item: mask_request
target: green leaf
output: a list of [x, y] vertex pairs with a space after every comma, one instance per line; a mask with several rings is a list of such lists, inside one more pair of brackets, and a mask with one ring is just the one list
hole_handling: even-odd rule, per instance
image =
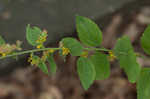
[[150, 56], [150, 43], [149, 45], [150, 41], [150, 24], [145, 30], [141, 38], [141, 43], [143, 50], [144, 48], [145, 53], [149, 54]]
[[50, 66], [50, 71], [53, 75], [54, 73], [55, 75], [57, 68], [55, 61], [53, 57], [53, 54], [49, 54], [51, 55], [48, 55], [47, 61], [49, 62]]
[[139, 78], [137, 82], [137, 95], [138, 99], [149, 99], [150, 97], [150, 68], [143, 68], [141, 71]]
[[82, 43], [88, 46], [100, 46], [100, 45], [102, 41], [102, 33], [100, 29], [99, 28], [96, 23], [95, 23], [91, 20], [85, 17], [80, 16], [76, 16], [76, 26], [79, 38]]
[[77, 61], [77, 71], [82, 85], [85, 90], [87, 90], [94, 81], [95, 79], [96, 74], [94, 66], [91, 61], [87, 58], [80, 57]]
[[42, 71], [43, 72], [46, 74], [48, 74], [48, 69], [45, 63], [44, 63], [41, 59], [38, 65], [38, 66]]
[[130, 82], [132, 83], [136, 82], [137, 78], [139, 75], [140, 71], [140, 67], [136, 60], [136, 54], [135, 54], [129, 38], [126, 36], [124, 36], [118, 40], [116, 45], [114, 49], [115, 54], [117, 57], [119, 61], [121, 68], [123, 68], [127, 75]]
[[110, 75], [110, 64], [108, 60], [107, 55], [104, 54], [99, 52], [96, 52], [95, 54], [91, 56], [90, 60], [91, 60], [95, 67], [96, 75], [96, 80], [103, 80], [109, 77]]
[[83, 50], [83, 48], [81, 44], [80, 45], [80, 41], [79, 43], [76, 39], [69, 37], [65, 38], [62, 40], [62, 42], [64, 46], [65, 47], [69, 49], [72, 56], [80, 56], [82, 54]]
[[35, 41], [37, 41], [39, 37], [41, 32], [43, 32], [37, 27], [35, 27], [31, 28], [29, 24], [26, 29], [26, 38], [29, 44], [31, 44], [33, 46], [37, 46], [39, 44]]
[[5, 40], [1, 37], [3, 36], [0, 36], [0, 45], [1, 45], [5, 44]]

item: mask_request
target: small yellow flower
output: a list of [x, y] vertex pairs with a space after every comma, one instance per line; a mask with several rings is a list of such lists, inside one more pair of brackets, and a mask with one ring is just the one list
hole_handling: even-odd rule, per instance
[[6, 55], [6, 53], [2, 53], [2, 57], [5, 57]]
[[39, 50], [42, 46], [43, 45], [37, 45], [37, 47]]
[[38, 58], [34, 58], [32, 53], [31, 55], [30, 53], [30, 58], [29, 56], [28, 61], [29, 63], [30, 61], [31, 65], [37, 65], [39, 63], [39, 59]]
[[71, 52], [70, 51], [68, 48], [62, 47], [62, 53], [63, 55], [67, 55]]
[[32, 58], [33, 54], [30, 54], [30, 57], [28, 58], [28, 62], [31, 62], [33, 57]]
[[47, 35], [48, 37], [47, 32], [46, 30], [42, 30], [44, 31], [42, 32], [41, 33], [36, 41], [36, 43], [39, 45], [37, 47], [38, 49], [42, 47], [44, 42], [47, 40]]
[[112, 51], [107, 52], [109, 53], [109, 57], [110, 61], [113, 61], [117, 58], [116, 57]]
[[83, 57], [87, 58], [88, 56], [88, 51], [84, 51], [81, 55], [81, 57]]
[[40, 43], [44, 43], [46, 41], [48, 34], [47, 36], [47, 31], [44, 30], [40, 35], [37, 41], [35, 42]]
[[36, 43], [40, 43], [41, 44], [45, 42], [46, 40], [46, 38], [40, 37], [36, 42]]

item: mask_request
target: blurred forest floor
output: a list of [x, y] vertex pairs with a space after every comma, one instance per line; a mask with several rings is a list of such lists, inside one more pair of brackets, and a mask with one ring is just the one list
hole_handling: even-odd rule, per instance
[[[16, 70], [9, 75], [0, 78], [0, 99], [136, 99], [136, 84], [131, 84], [129, 83], [125, 74], [119, 67], [119, 64], [115, 61], [111, 63], [111, 75], [107, 80], [99, 81], [95, 81], [95, 83], [90, 87], [88, 91], [84, 91], [80, 83], [79, 78], [76, 71], [76, 57], [69, 56], [67, 57], [67, 61], [64, 63], [62, 59], [56, 53], [55, 58], [56, 62], [57, 60], [58, 70], [56, 74], [57, 75], [52, 75], [48, 76], [44, 74], [36, 67], [31, 67], [29, 66], [25, 68], [20, 68]], [[137, 11], [134, 10], [129, 13], [123, 13], [120, 11], [114, 12], [109, 19], [109, 23], [107, 23], [103, 29], [103, 33], [104, 37], [103, 45], [108, 48], [113, 48], [117, 39], [118, 38], [122, 35], [127, 35], [130, 37], [136, 51], [141, 53], [144, 54], [140, 46], [140, 37], [146, 26], [146, 25], [150, 23], [150, 7], [147, 6], [142, 8]], [[138, 58], [138, 62], [143, 66], [149, 66], [150, 64], [149, 60], [148, 59], [144, 59]], [[100, 22], [97, 20], [96, 22], [100, 25]]]

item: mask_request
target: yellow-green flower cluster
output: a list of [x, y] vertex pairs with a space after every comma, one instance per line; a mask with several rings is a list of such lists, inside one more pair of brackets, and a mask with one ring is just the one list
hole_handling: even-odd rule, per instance
[[60, 49], [61, 47], [62, 49], [62, 55], [64, 55], [64, 56], [69, 54], [70, 52], [70, 50], [68, 48], [64, 47], [63, 43], [61, 41], [59, 44]]
[[21, 46], [20, 48], [21, 42], [19, 41], [17, 41], [16, 44], [11, 44], [13, 45], [8, 44], [4, 44], [0, 46], [0, 55], [4, 57], [7, 55], [12, 53], [16, 50], [21, 50]]
[[46, 30], [43, 30], [40, 35], [36, 42], [38, 44], [37, 47], [38, 49], [43, 47], [43, 44], [46, 40], [48, 35]]
[[116, 57], [112, 51], [107, 52], [109, 53], [109, 59], [110, 61], [114, 61], [116, 58]]
[[81, 57], [83, 57], [87, 58], [88, 56], [88, 51], [83, 51], [83, 54], [82, 52]]
[[29, 59], [28, 57], [28, 62], [32, 63], [30, 64], [33, 65], [38, 65], [40, 60], [40, 58], [36, 57], [32, 54], [31, 53]]
[[41, 58], [37, 56], [36, 56], [31, 53], [29, 59], [28, 57], [28, 62], [30, 62], [32, 66], [33, 65], [38, 65], [39, 63], [39, 61], [41, 61], [45, 62], [49, 54], [54, 53], [54, 50], [53, 49], [49, 49], [51, 50], [43, 51], [43, 53], [41, 57]]
[[62, 55], [67, 55], [71, 52], [70, 51], [68, 48], [62, 47]]

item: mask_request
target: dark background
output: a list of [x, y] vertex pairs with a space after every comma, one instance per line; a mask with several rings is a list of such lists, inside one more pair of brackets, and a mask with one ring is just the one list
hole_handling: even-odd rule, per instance
[[[129, 36], [133, 44], [136, 51], [144, 54], [140, 46], [139, 40], [141, 35], [145, 28], [150, 22], [150, 0], [0, 0], [0, 34], [10, 43], [15, 43], [16, 40], [20, 40], [23, 41], [23, 46], [22, 46], [25, 50], [34, 48], [27, 43], [25, 36], [25, 31], [27, 24], [31, 24], [33, 26], [38, 26], [42, 29], [48, 30], [48, 39], [46, 45], [48, 47], [57, 47], [59, 41], [64, 37], [68, 36], [77, 37], [75, 26], [75, 15], [79, 15], [88, 17], [94, 20], [99, 26], [103, 32], [103, 46], [107, 48], [113, 48], [116, 41], [119, 37], [125, 34]], [[55, 59], [57, 61], [58, 69], [56, 75], [47, 76], [35, 67], [31, 67], [27, 61], [26, 55], [19, 57], [19, 60], [17, 61], [13, 59], [6, 59], [0, 60], [0, 99], [65, 99], [136, 99], [136, 84], [130, 84], [127, 79], [125, 74], [119, 67], [118, 63], [116, 61], [111, 63], [111, 76], [107, 80], [101, 81], [97, 81], [90, 87], [88, 91], [84, 91], [80, 83], [76, 70], [76, 57], [67, 56], [67, 62], [63, 62], [63, 60], [56, 52]], [[138, 62], [143, 66], [149, 66], [150, 64], [149, 60], [144, 60], [138, 57]]]

